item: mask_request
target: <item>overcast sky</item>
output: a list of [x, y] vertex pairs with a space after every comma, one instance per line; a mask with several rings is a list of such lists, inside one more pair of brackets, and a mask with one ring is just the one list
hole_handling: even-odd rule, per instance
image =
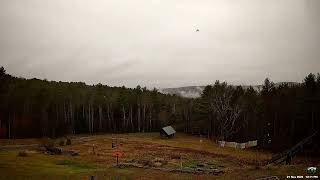
[[113, 86], [121, 86], [134, 87], [139, 84], [143, 86], [160, 88], [211, 84], [217, 79], [234, 84], [243, 84], [250, 85], [261, 84], [266, 77], [270, 77], [274, 82], [285, 81], [301, 81], [308, 73], [320, 71], [320, 0], [315, 0], [0, 0], [0, 66], [4, 66], [8, 73], [18, 76], [29, 78], [37, 77], [42, 79], [68, 81], [81, 81], [91, 84], [99, 82]]

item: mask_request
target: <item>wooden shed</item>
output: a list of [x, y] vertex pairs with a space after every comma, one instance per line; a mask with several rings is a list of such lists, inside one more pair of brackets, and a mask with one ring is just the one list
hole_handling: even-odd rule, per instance
[[169, 138], [174, 137], [174, 136], [176, 132], [173, 128], [172, 126], [165, 126], [167, 127], [163, 127], [160, 131], [160, 135], [161, 137], [165, 137]]

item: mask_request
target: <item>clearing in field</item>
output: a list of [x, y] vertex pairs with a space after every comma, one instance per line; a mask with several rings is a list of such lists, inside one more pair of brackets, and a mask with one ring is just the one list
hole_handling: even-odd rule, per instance
[[[0, 179], [47, 179], [88, 179], [93, 176], [97, 179], [255, 179], [270, 176], [277, 176], [284, 179], [287, 175], [306, 175], [305, 170], [310, 162], [305, 158], [299, 157], [294, 160], [293, 165], [288, 166], [284, 165], [266, 167], [262, 165], [273, 156], [269, 153], [253, 150], [243, 150], [219, 147], [210, 140], [178, 133], [173, 139], [161, 139], [158, 133], [149, 133], [139, 134], [135, 134], [119, 134], [76, 136], [70, 137], [71, 141], [71, 145], [65, 145], [63, 137], [54, 141], [54, 147], [58, 147], [62, 149], [63, 153], [60, 155], [51, 155], [46, 152], [39, 150], [39, 145], [43, 144], [43, 139], [5, 140], [1, 140], [0, 161]], [[76, 152], [75, 154], [65, 153], [64, 152]], [[118, 155], [118, 166], [116, 160]]]

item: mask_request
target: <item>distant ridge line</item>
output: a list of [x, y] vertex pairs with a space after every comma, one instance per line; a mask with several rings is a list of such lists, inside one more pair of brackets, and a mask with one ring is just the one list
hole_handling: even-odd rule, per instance
[[[185, 86], [183, 87], [169, 88], [165, 88], [158, 90], [162, 93], [166, 94], [177, 95], [182, 97], [191, 98], [197, 98], [201, 96], [202, 92], [206, 86]], [[247, 85], [230, 85], [235, 87], [240, 86], [244, 89], [247, 89], [251, 87], [258, 92], [262, 90], [263, 85], [251, 85], [253, 86]], [[278, 87], [283, 84], [287, 84], [290, 86], [298, 85], [302, 83], [294, 82], [277, 82], [276, 84], [275, 82], [275, 87]]]

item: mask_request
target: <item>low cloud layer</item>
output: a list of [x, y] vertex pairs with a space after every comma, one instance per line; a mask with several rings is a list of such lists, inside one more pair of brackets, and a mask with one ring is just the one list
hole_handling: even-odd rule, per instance
[[83, 81], [89, 84], [101, 82], [109, 85], [134, 87], [139, 84], [151, 88], [175, 87], [193, 85], [202, 85], [213, 83], [216, 79], [228, 81], [233, 84], [261, 84], [266, 76], [275, 81], [296, 81], [300, 82], [307, 73], [320, 71], [320, 2], [316, 0], [271, 0], [267, 1], [245, 0], [139, 0], [135, 1], [125, 0], [110, 0], [106, 1], [98, 0], [0, 0], [0, 65], [4, 66], [8, 72], [17, 76], [44, 78], [51, 80], [72, 81]]

